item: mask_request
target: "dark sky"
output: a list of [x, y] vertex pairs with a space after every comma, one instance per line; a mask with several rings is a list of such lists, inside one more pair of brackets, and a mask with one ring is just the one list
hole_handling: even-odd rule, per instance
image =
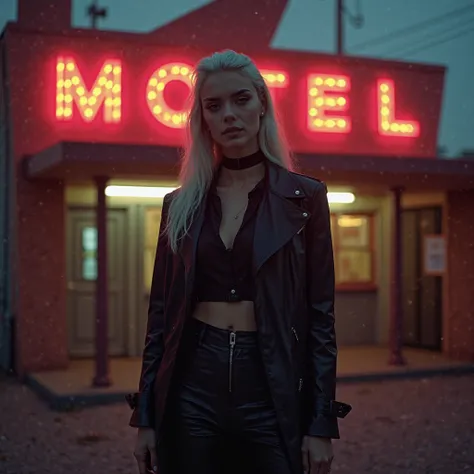
[[[463, 149], [474, 149], [474, 0], [346, 0], [346, 5], [351, 12], [355, 13], [359, 4], [366, 19], [362, 29], [355, 29], [347, 22], [346, 49], [347, 53], [446, 65], [448, 69], [439, 142], [448, 148], [449, 156], [456, 155]], [[335, 47], [335, 0], [289, 0], [289, 5], [273, 43], [273, 47], [332, 52]], [[109, 17], [101, 26], [107, 29], [145, 32], [182, 15], [186, 12], [210, 2], [206, 0], [112, 0], [99, 0], [99, 5], [109, 7]], [[90, 0], [73, 0], [74, 5], [73, 26], [89, 26], [85, 12]], [[0, 29], [8, 19], [14, 19], [16, 0], [0, 0]], [[393, 35], [393, 40], [385, 41], [383, 37], [413, 26], [412, 30]], [[373, 41], [365, 48], [356, 47], [368, 41]]]

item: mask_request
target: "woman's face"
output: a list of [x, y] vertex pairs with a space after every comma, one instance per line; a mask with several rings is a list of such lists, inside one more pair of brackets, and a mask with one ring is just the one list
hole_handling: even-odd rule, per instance
[[250, 79], [236, 72], [223, 71], [211, 74], [204, 83], [201, 89], [201, 100], [204, 121], [214, 141], [220, 148], [225, 156], [231, 158], [236, 158], [252, 154], [258, 150], [258, 134], [260, 126], [260, 120], [264, 109], [257, 92]]

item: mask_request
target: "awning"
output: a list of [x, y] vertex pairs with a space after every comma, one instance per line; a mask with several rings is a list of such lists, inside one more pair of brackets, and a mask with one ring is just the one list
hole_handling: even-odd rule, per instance
[[[92, 181], [95, 176], [106, 176], [112, 179], [147, 180], [165, 177], [176, 177], [179, 170], [179, 152], [177, 148], [139, 144], [119, 144], [76, 142], [61, 142], [35, 155], [25, 158], [25, 172], [28, 179], [61, 179], [69, 182], [82, 181]], [[409, 191], [439, 191], [469, 189], [474, 189], [474, 159], [429, 159], [326, 155], [297, 155], [297, 161], [301, 171], [333, 184], [350, 185], [360, 185], [383, 188], [402, 187]]]
[[409, 191], [439, 191], [469, 189], [474, 189], [474, 160], [462, 159], [380, 157], [376, 156], [371, 157], [347, 155], [343, 156], [312, 156], [306, 155], [300, 157], [299, 164], [302, 170], [328, 182], [358, 183], [389, 188], [402, 187]]
[[36, 154], [25, 158], [24, 165], [25, 174], [28, 179], [59, 179], [74, 182], [92, 181], [96, 176], [104, 176], [115, 179], [153, 179], [154, 177], [171, 176], [175, 177], [179, 171], [179, 154], [176, 148], [147, 145], [95, 143], [89, 142], [61, 142]]

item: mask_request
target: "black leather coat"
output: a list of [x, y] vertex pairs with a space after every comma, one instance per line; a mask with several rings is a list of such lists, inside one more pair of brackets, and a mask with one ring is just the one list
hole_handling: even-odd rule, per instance
[[[285, 447], [295, 474], [301, 474], [301, 440], [304, 435], [339, 438], [337, 418], [346, 416], [351, 406], [335, 401], [337, 351], [334, 327], [334, 268], [326, 185], [318, 180], [290, 172], [270, 162], [267, 166], [268, 186], [258, 210], [254, 240], [253, 259], [256, 287], [255, 312], [262, 358], [267, 372], [269, 385], [274, 399]], [[163, 231], [169, 205], [174, 193], [165, 196], [151, 293], [148, 324], [139, 392], [129, 397], [129, 403], [134, 410], [130, 423], [133, 427], [155, 427], [159, 447], [164, 438], [163, 419], [170, 382], [185, 320], [190, 317], [194, 279], [196, 246], [204, 215], [204, 203], [200, 208], [178, 254], [173, 254], [167, 245], [167, 238]]]

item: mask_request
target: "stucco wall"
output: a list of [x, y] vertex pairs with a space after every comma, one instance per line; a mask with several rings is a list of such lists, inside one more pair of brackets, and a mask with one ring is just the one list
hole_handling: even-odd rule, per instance
[[447, 257], [448, 267], [447, 290], [446, 294], [447, 300], [447, 309], [444, 320], [444, 350], [449, 356], [466, 361], [474, 361], [474, 190], [468, 191], [449, 192], [447, 198], [447, 210], [446, 231], [448, 244]]

